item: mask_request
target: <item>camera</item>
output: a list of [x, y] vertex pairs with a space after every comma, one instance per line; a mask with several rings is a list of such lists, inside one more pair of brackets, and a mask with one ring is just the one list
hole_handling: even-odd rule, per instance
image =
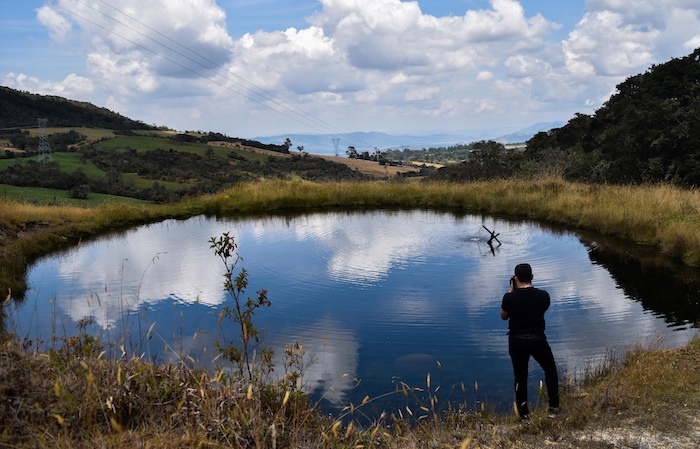
[[517, 289], [517, 286], [515, 276], [512, 276], [510, 280], [510, 285], [511, 285], [513, 289]]

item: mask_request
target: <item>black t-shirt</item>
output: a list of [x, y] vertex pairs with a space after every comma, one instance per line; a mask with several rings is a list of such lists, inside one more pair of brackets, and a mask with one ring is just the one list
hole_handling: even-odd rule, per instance
[[550, 296], [546, 291], [531, 287], [515, 289], [513, 292], [507, 293], [503, 296], [501, 308], [507, 312], [509, 316], [509, 329], [511, 335], [515, 335], [529, 333], [535, 334], [544, 333], [545, 327], [544, 315], [550, 304]]

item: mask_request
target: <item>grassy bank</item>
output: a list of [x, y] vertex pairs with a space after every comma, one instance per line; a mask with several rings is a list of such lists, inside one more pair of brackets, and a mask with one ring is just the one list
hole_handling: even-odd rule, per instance
[[[104, 357], [102, 344], [88, 336], [59, 339], [50, 351], [40, 351], [28, 343], [0, 337], [0, 447], [176, 447], [423, 448], [523, 448], [694, 447], [700, 436], [700, 341], [696, 340], [686, 347], [667, 351], [638, 350], [613, 361], [563, 390], [561, 415], [552, 421], [537, 409], [531, 422], [519, 423], [512, 417], [465, 409], [416, 422], [408, 411], [402, 416], [390, 416], [371, 426], [346, 425], [318, 414], [304, 396], [282, 385], [251, 385], [193, 369], [186, 363], [165, 366], [149, 364], [140, 359], [114, 360]], [[378, 183], [318, 183], [275, 181], [242, 185], [230, 191], [168, 205], [106, 204], [96, 207], [26, 205], [7, 199], [0, 200], [0, 285], [4, 299], [23, 291], [27, 264], [38, 256], [99, 233], [169, 218], [184, 218], [200, 214], [282, 212], [327, 209], [426, 208], [488, 213], [536, 219], [606, 234], [653, 247], [692, 266], [700, 266], [700, 194], [665, 186], [623, 187], [578, 185], [550, 179], [537, 181], [503, 181], [466, 184]]]
[[657, 246], [661, 252], [692, 266], [700, 266], [700, 192], [679, 189], [668, 185], [648, 186], [597, 186], [568, 183], [558, 179], [546, 179], [537, 181], [511, 180], [463, 184], [385, 183], [286, 183], [274, 182], [250, 184], [226, 193], [201, 199], [213, 212], [260, 211], [317, 208], [435, 208], [508, 215], [516, 218], [525, 217], [613, 236], [635, 243]]
[[88, 208], [73, 206], [38, 206], [22, 204], [6, 198], [0, 198], [0, 286], [5, 294], [9, 289], [20, 295], [25, 288], [23, 279], [27, 264], [36, 257], [99, 233], [172, 217], [187, 217], [199, 214], [209, 214], [298, 211], [328, 209], [425, 208], [507, 215], [516, 218], [530, 218], [612, 236], [628, 241], [658, 248], [659, 252], [680, 260], [690, 266], [700, 266], [700, 192], [680, 189], [666, 185], [652, 186], [596, 186], [568, 183], [555, 178], [536, 181], [511, 180], [462, 184], [379, 182], [314, 183], [299, 181], [274, 181], [245, 184], [225, 192], [162, 206], [146, 205], [110, 204]]

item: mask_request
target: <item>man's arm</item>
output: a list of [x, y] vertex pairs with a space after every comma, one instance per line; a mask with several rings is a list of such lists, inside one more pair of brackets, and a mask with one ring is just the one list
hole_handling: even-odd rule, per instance
[[508, 320], [509, 318], [509, 312], [505, 309], [506, 305], [506, 297], [509, 295], [507, 294], [512, 292], [512, 283], [508, 293], [503, 296], [502, 302], [500, 310], [500, 315], [502, 320]]
[[509, 318], [509, 313], [502, 308], [501, 307], [500, 313], [500, 317], [501, 315], [502, 320], [508, 320]]

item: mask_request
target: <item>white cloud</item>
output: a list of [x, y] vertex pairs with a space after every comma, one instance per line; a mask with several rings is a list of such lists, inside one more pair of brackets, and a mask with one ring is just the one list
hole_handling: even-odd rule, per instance
[[331, 318], [323, 318], [315, 322], [310, 323], [304, 330], [278, 329], [279, 334], [283, 335], [289, 341], [279, 341], [275, 351], [274, 366], [279, 368], [274, 372], [277, 376], [282, 377], [279, 367], [284, 366], [285, 359], [284, 347], [295, 342], [303, 342], [304, 358], [303, 362], [309, 364], [303, 373], [302, 384], [302, 389], [309, 394], [317, 394], [336, 406], [347, 403], [347, 396], [355, 386], [358, 371], [360, 346], [352, 329], [348, 329], [345, 324]]
[[568, 40], [564, 44], [565, 51], [575, 59], [586, 61], [586, 66], [589, 75], [591, 70], [597, 75], [610, 76], [622, 76], [627, 75], [641, 67], [646, 67], [653, 62], [653, 42], [658, 36], [659, 30], [650, 29], [633, 24], [625, 24], [625, 17], [619, 13], [608, 11], [602, 11], [594, 14], [588, 14], [579, 24], [576, 31], [571, 33]]
[[52, 40], [58, 42], [64, 42], [72, 29], [72, 25], [65, 17], [61, 15], [49, 6], [45, 6], [37, 9], [37, 18], [41, 24], [46, 27]]
[[698, 35], [693, 37], [683, 44], [683, 46], [686, 50], [690, 52], [697, 48], [700, 48], [700, 34]]
[[[114, 100], [122, 104], [138, 102], [143, 94], [156, 94], [161, 90], [179, 89], [188, 85], [187, 78], [198, 82], [203, 78], [212, 80], [221, 79], [225, 71], [221, 67], [229, 61], [233, 41], [226, 31], [224, 11], [212, 0], [187, 0], [172, 2], [163, 0], [144, 2], [137, 0], [125, 0], [114, 8], [101, 1], [60, 0], [56, 5], [49, 4], [38, 11], [37, 15], [52, 33], [56, 34], [60, 31], [64, 39], [73, 24], [79, 30], [87, 67], [95, 83]], [[199, 83], [194, 82], [187, 88], [191, 93], [201, 89]]]
[[482, 71], [477, 74], [476, 79], [478, 81], [489, 81], [493, 79], [494, 78], [494, 74], [492, 72], [488, 71]]
[[32, 77], [22, 73], [16, 74], [11, 72], [6, 75], [3, 82], [3, 85], [19, 90], [48, 95], [54, 95], [67, 97], [75, 99], [87, 99], [94, 91], [94, 86], [91, 79], [79, 76], [75, 74], [69, 74], [66, 78], [59, 82], [42, 81], [35, 77]]
[[407, 92], [405, 97], [406, 101], [426, 100], [432, 98], [435, 94], [439, 92], [439, 87], [435, 86], [433, 87], [429, 87], [412, 89]]
[[505, 59], [505, 65], [509, 70], [510, 74], [516, 78], [527, 77], [538, 74], [545, 75], [549, 72], [551, 68], [549, 64], [536, 58], [525, 56], [527, 55], [518, 55]]
[[127, 55], [119, 55], [95, 52], [88, 55], [87, 61], [89, 71], [99, 79], [103, 84], [113, 86], [116, 93], [126, 96], [130, 95], [133, 91], [149, 93], [153, 91], [157, 85], [157, 79], [150, 71], [147, 62], [136, 58], [132, 58]]
[[691, 48], [683, 45], [698, 36], [696, 29], [700, 29], [700, 3], [680, 0], [668, 0], [662, 1], [640, 0], [627, 1], [615, 0], [596, 0], [589, 2], [590, 12], [585, 15], [563, 44], [564, 51], [570, 64], [569, 68], [575, 72], [584, 67], [583, 73], [606, 76], [625, 77], [641, 72], [660, 59], [660, 54], [665, 54], [667, 58], [681, 56]]
[[[643, 72], [652, 64], [687, 54], [700, 44], [700, 5], [691, 0], [593, 0], [586, 2], [586, 11], [564, 41], [555, 41], [551, 34], [561, 26], [549, 18], [547, 9], [526, 15], [525, 0], [493, 0], [481, 9], [468, 9], [461, 14], [437, 17], [423, 12], [420, 1], [378, 0], [321, 0], [315, 14], [307, 19], [309, 26], [257, 32], [233, 40], [226, 27], [227, 3], [210, 0], [155, 1], [123, 0], [116, 10], [97, 0], [61, 0], [37, 10], [37, 16], [55, 42], [81, 43], [95, 98], [110, 98], [126, 110], [138, 111], [133, 118], [183, 129], [210, 129], [244, 137], [268, 133], [279, 134], [293, 130], [309, 131], [307, 122], [295, 120], [278, 98], [344, 130], [412, 130], [488, 126], [495, 121], [519, 126], [552, 119], [566, 120], [576, 112], [593, 112], [625, 77]], [[184, 109], [198, 111], [191, 114], [180, 113]]]

